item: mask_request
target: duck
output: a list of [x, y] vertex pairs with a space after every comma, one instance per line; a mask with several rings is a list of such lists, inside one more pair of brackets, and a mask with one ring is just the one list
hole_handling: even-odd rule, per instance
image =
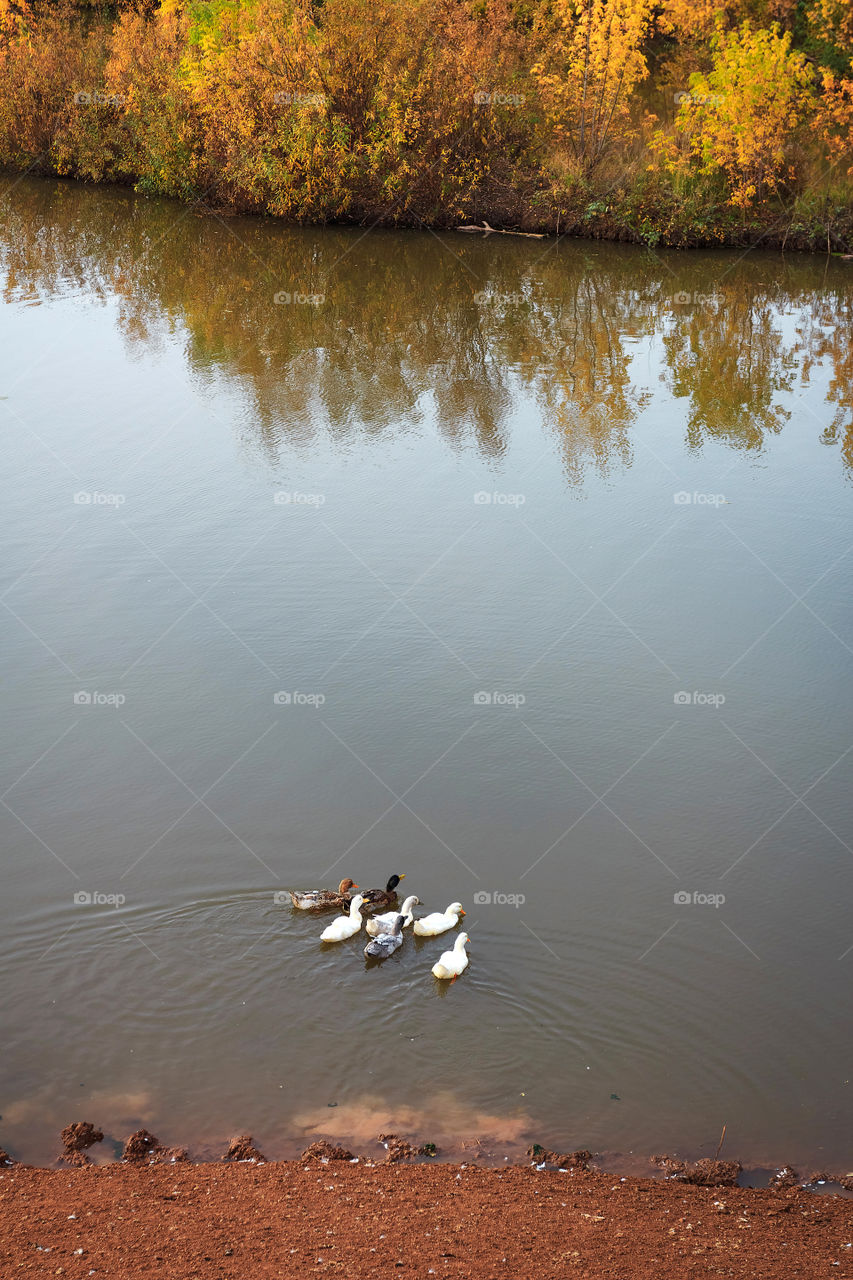
[[466, 914], [459, 902], [450, 903], [445, 913], [435, 912], [414, 921], [414, 933], [420, 936], [436, 936], [445, 932], [457, 925], [460, 918]]
[[402, 879], [405, 878], [405, 874], [394, 874], [388, 879], [385, 889], [371, 889], [365, 890], [363, 896], [365, 904], [372, 908], [392, 906], [397, 898], [397, 887]]
[[356, 894], [351, 901], [349, 912], [338, 917], [324, 930], [320, 936], [323, 942], [336, 942], [345, 940], [353, 936], [361, 930], [362, 918], [360, 910], [364, 900], [361, 894]]
[[391, 955], [402, 945], [403, 939], [402, 930], [406, 916], [397, 914], [391, 927], [387, 932], [384, 931], [367, 943], [364, 949], [364, 954], [366, 958], [384, 959]]
[[405, 899], [399, 913], [395, 911], [370, 917], [366, 920], [365, 925], [367, 933], [374, 937], [392, 932], [394, 923], [401, 912], [403, 919], [403, 929], [413, 923], [413, 908], [421, 903], [416, 895], [411, 895]]
[[444, 980], [453, 980], [461, 974], [469, 963], [469, 957], [465, 949], [469, 939], [468, 934], [463, 931], [457, 935], [453, 949], [443, 953], [432, 969], [432, 973], [436, 978]]
[[329, 890], [290, 891], [290, 896], [294, 907], [301, 910], [317, 911], [341, 907], [347, 909], [351, 900], [351, 891], [358, 889], [358, 885], [350, 878], [341, 880], [337, 892]]

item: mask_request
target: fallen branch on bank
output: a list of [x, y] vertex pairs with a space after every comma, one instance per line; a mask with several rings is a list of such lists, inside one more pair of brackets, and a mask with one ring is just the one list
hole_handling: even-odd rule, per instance
[[468, 233], [499, 234], [541, 239], [545, 237], [544, 233], [532, 233], [514, 230], [497, 229], [492, 227], [485, 221], [480, 225], [467, 225], [456, 227], [457, 231]]

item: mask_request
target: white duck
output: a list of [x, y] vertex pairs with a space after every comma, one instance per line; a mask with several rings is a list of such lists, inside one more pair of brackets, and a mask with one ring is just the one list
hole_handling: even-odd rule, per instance
[[439, 979], [454, 979], [462, 973], [469, 963], [469, 956], [464, 948], [470, 939], [464, 931], [457, 935], [453, 949], [443, 953], [432, 969], [433, 975]]
[[402, 914], [404, 919], [402, 928], [411, 925], [413, 921], [413, 908], [421, 903], [416, 895], [411, 895], [405, 899], [400, 910], [370, 917], [366, 920], [365, 925], [367, 933], [374, 937], [384, 934], [392, 933], [398, 915]]
[[356, 894], [352, 900], [348, 914], [344, 914], [336, 918], [320, 935], [322, 942], [336, 942], [345, 940], [353, 936], [361, 930], [362, 920], [360, 909], [364, 901], [360, 894]]
[[436, 936], [443, 933], [457, 925], [461, 916], [466, 914], [459, 902], [450, 903], [445, 913], [438, 912], [433, 913], [414, 921], [414, 933], [420, 936]]

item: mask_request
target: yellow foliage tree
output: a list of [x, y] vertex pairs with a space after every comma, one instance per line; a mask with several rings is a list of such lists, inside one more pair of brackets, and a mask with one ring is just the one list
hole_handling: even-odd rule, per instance
[[817, 105], [816, 118], [817, 131], [827, 148], [828, 156], [833, 166], [840, 165], [842, 173], [853, 174], [853, 78], [839, 77], [829, 70], [821, 69], [822, 91]]
[[[777, 22], [785, 27], [792, 26], [796, 14], [797, 0], [660, 0], [656, 17], [657, 30], [685, 41], [707, 41], [712, 37], [718, 25], [729, 28], [749, 19], [762, 26]], [[845, 0], [818, 0], [819, 4], [845, 3]]]
[[26, 0], [0, 0], [0, 50], [11, 41], [25, 36], [32, 21], [32, 15], [30, 7]]
[[674, 36], [678, 39], [698, 41], [708, 39], [713, 33], [718, 22], [725, 12], [724, 0], [662, 0], [657, 20], [658, 29], [665, 34]]
[[690, 150], [699, 159], [703, 173], [721, 169], [728, 179], [733, 204], [744, 206], [778, 188], [779, 184], [792, 176], [792, 154], [813, 103], [812, 73], [805, 55], [791, 50], [791, 34], [778, 29], [754, 30], [745, 22], [737, 31], [718, 31], [713, 41], [713, 66], [707, 76], [699, 72], [690, 77], [690, 92], [681, 102], [675, 124], [688, 138]]
[[544, 55], [532, 67], [551, 126], [558, 141], [567, 144], [576, 165], [581, 172], [588, 175], [596, 168], [617, 137], [624, 137], [630, 122], [629, 97], [639, 82], [647, 76], [648, 68], [642, 49], [652, 10], [652, 0], [554, 0], [552, 12], [558, 23], [549, 35]]
[[813, 39], [822, 44], [830, 46], [849, 60], [853, 57], [853, 4], [848, 0], [812, 0], [807, 15], [807, 22], [809, 33]]

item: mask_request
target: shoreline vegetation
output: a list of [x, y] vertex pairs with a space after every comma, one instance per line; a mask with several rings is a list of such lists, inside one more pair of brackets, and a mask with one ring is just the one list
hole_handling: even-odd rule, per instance
[[220, 213], [259, 214], [287, 221], [449, 229], [472, 226], [680, 247], [774, 247], [845, 254], [853, 252], [853, 10], [848, 0], [525, 0], [169, 0], [122, 5], [0, 0], [0, 165], [9, 170], [128, 185], [143, 194], [176, 198]]

